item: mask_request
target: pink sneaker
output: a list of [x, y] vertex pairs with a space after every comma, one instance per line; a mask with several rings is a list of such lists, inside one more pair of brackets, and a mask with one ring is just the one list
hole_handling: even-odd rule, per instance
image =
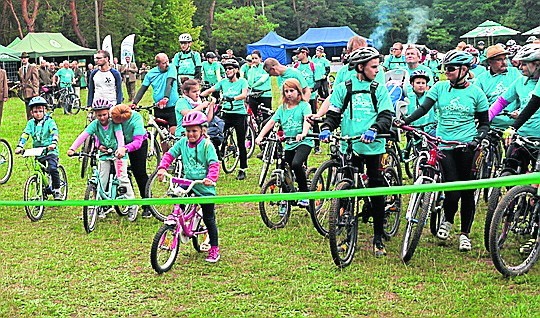
[[208, 255], [206, 259], [207, 262], [215, 263], [220, 259], [219, 248], [218, 246], [212, 246], [209, 250]]

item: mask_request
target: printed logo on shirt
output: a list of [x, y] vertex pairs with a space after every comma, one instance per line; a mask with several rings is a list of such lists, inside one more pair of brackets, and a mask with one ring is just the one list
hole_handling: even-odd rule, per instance
[[460, 97], [455, 97], [454, 99], [450, 100], [450, 101], [449, 105], [444, 106], [443, 109], [446, 111], [458, 112], [467, 113], [469, 112], [469, 106], [464, 105], [460, 104]]
[[494, 90], [492, 91], [491, 96], [499, 96], [505, 93], [507, 89], [503, 83], [501, 82], [499, 82], [496, 86]]

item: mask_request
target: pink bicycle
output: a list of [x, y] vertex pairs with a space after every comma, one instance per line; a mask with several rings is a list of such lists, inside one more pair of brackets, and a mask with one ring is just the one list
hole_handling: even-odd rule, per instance
[[[175, 204], [172, 213], [165, 219], [163, 224], [154, 237], [150, 254], [150, 259], [153, 269], [159, 274], [169, 271], [172, 267], [178, 255], [180, 244], [189, 242], [191, 240], [194, 248], [198, 253], [210, 250], [208, 231], [202, 219], [202, 210], [198, 204], [189, 204], [185, 205]], [[193, 187], [198, 184], [202, 184], [203, 180], [192, 180], [175, 177], [169, 174], [165, 174], [166, 178], [169, 179], [169, 187], [167, 194], [173, 197], [184, 197], [192, 193]]]

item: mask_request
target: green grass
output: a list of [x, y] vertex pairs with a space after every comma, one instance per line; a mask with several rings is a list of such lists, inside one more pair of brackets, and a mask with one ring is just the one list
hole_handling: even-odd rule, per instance
[[[1, 207], [0, 257], [3, 261], [0, 270], [0, 317], [208, 317], [250, 316], [259, 317], [286, 316], [340, 317], [361, 316], [401, 317], [408, 316], [526, 317], [538, 315], [540, 275], [538, 265], [527, 276], [507, 280], [496, 271], [483, 247], [482, 238], [484, 207], [479, 211], [473, 227], [473, 252], [458, 253], [456, 235], [446, 245], [442, 245], [426, 231], [410, 265], [403, 265], [398, 256], [401, 241], [398, 237], [387, 243], [388, 257], [375, 259], [371, 252], [371, 229], [365, 224], [360, 225], [359, 246], [353, 264], [342, 271], [334, 266], [329, 253], [328, 242], [316, 233], [305, 210], [294, 209], [289, 224], [282, 230], [270, 230], [262, 224], [256, 203], [216, 206], [222, 258], [218, 264], [206, 264], [205, 255], [196, 253], [190, 245], [182, 246], [179, 257], [171, 271], [162, 275], [155, 274], [149, 263], [150, 244], [160, 224], [155, 220], [140, 219], [133, 223], [112, 214], [98, 222], [96, 230], [89, 235], [85, 233], [80, 219], [82, 207], [48, 208], [41, 222], [31, 223], [21, 208]], [[59, 126], [61, 161], [68, 171], [70, 199], [82, 199], [86, 181], [79, 178], [79, 161], [65, 156], [66, 149], [85, 125], [85, 112], [75, 116], [64, 116], [59, 109], [54, 116]], [[25, 124], [23, 104], [12, 98], [5, 106], [0, 133], [14, 147]], [[257, 193], [258, 159], [249, 160], [248, 179], [242, 182], [222, 173], [218, 185], [219, 194]], [[7, 184], [0, 186], [2, 200], [22, 199], [23, 185], [30, 172], [23, 159], [17, 156], [13, 175]], [[311, 163], [323, 161], [325, 156], [313, 156]]]

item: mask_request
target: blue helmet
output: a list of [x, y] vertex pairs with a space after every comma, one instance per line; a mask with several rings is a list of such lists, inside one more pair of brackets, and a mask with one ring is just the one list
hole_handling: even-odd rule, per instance
[[443, 64], [445, 65], [449, 65], [462, 66], [460, 65], [470, 66], [472, 63], [473, 59], [473, 55], [467, 52], [456, 50], [452, 50], [448, 52], [444, 56], [443, 60]]
[[48, 106], [47, 102], [44, 98], [40, 96], [35, 96], [37, 97], [33, 97], [29, 102], [28, 106], [31, 108], [39, 106]]

